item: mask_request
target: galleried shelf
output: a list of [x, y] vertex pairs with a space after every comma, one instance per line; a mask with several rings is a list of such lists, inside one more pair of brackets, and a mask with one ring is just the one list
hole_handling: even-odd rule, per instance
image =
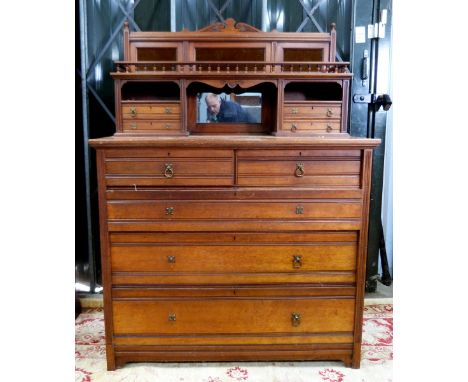
[[97, 154], [101, 250], [104, 298], [107, 367], [110, 371], [129, 362], [304, 360], [339, 360], [352, 367], [360, 367], [361, 342], [372, 152], [380, 140], [349, 137], [347, 131], [350, 78], [347, 62], [336, 62], [336, 33], [334, 25], [329, 33], [291, 33], [265, 32], [228, 18], [225, 23], [216, 23], [195, 32], [132, 32], [124, 25], [124, 60], [115, 63], [116, 133], [110, 137], [89, 140]]

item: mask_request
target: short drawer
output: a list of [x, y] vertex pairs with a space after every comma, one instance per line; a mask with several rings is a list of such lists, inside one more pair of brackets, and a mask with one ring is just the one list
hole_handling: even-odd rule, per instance
[[160, 120], [154, 121], [125, 119], [123, 122], [123, 132], [138, 132], [151, 133], [151, 132], [163, 134], [167, 134], [173, 132], [179, 132], [181, 129], [181, 125], [180, 120]]
[[148, 103], [122, 104], [122, 113], [123, 119], [129, 119], [134, 120], [143, 119], [180, 119], [181, 109], [179, 102], [169, 103]]
[[239, 150], [237, 164], [237, 184], [244, 186], [268, 186], [343, 187], [359, 188], [361, 181], [361, 159], [359, 151], [344, 151], [340, 152], [313, 150], [270, 150], [270, 152], [256, 150], [251, 152]]
[[149, 200], [127, 200], [123, 201], [107, 201], [107, 215], [110, 220], [150, 220], [154, 219], [175, 220], [245, 220], [292, 219], [296, 220], [319, 219], [360, 219], [362, 214], [362, 201], [344, 201], [340, 200], [328, 201], [313, 200], [295, 201], [280, 201], [276, 202], [266, 201], [221, 201], [217, 200], [187, 201], [173, 200], [169, 201]]
[[355, 304], [354, 299], [348, 297], [342, 298], [331, 297], [327, 298], [312, 297], [278, 298], [266, 297], [261, 295], [246, 297], [223, 297], [207, 299], [201, 297], [187, 297], [171, 298], [169, 289], [168, 296], [159, 298], [130, 300], [123, 298], [114, 298], [112, 302], [113, 322], [114, 333], [118, 335], [125, 334], [177, 335], [218, 334], [241, 334], [246, 335], [284, 333], [329, 333], [333, 332], [350, 333], [354, 330], [354, 314]]
[[326, 119], [330, 118], [341, 118], [341, 105], [329, 104], [329, 105], [309, 103], [309, 102], [298, 103], [294, 103], [284, 102], [284, 114], [288, 119], [295, 118], [293, 119], [308, 118], [306, 117]]
[[300, 134], [301, 133], [339, 133], [341, 128], [340, 120], [308, 120], [308, 121], [289, 119], [285, 119], [282, 128], [283, 131]]
[[214, 185], [227, 186], [232, 185], [234, 180], [234, 162], [232, 150], [210, 150], [170, 149], [166, 150], [160, 149], [141, 149], [139, 150], [113, 150], [108, 152], [105, 159], [105, 171], [106, 183], [108, 187], [130, 187], [134, 188], [152, 186], [210, 186]]

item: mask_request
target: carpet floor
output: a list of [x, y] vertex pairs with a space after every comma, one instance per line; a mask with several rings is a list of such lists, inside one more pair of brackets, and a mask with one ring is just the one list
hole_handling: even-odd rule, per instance
[[124, 367], [112, 372], [106, 371], [105, 342], [103, 308], [85, 309], [75, 321], [75, 382], [92, 382], [96, 381], [125, 382], [299, 382], [392, 382], [393, 338], [393, 306], [391, 298], [380, 300], [366, 300], [364, 318], [361, 369], [345, 368], [341, 362], [244, 362], [222, 363], [129, 363]]

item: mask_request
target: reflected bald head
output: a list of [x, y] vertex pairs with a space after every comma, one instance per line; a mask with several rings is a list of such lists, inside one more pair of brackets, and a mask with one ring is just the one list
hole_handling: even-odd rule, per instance
[[221, 101], [219, 95], [212, 93], [208, 93], [205, 97], [205, 101], [207, 105], [208, 110], [214, 115], [218, 114], [220, 110]]

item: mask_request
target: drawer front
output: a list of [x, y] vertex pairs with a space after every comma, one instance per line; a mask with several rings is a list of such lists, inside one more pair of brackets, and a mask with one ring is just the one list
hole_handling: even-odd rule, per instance
[[347, 245], [286, 246], [282, 245], [270, 246], [251, 246], [245, 245], [227, 246], [135, 246], [115, 245], [111, 247], [111, 255], [112, 269], [117, 272], [127, 271], [138, 272], [149, 271], [172, 272], [271, 272], [355, 270], [357, 246]]
[[[116, 272], [143, 272], [147, 271], [176, 273], [181, 272], [228, 272], [232, 273], [247, 272], [297, 272], [320, 271], [354, 271], [356, 267], [357, 247], [357, 232], [334, 233], [330, 232], [312, 232], [310, 233], [284, 233], [259, 235], [246, 233], [220, 234], [153, 234], [112, 234], [110, 247], [112, 270]], [[218, 240], [212, 240], [213, 236], [218, 236]]]
[[318, 120], [308, 121], [289, 119], [285, 119], [282, 128], [283, 131], [294, 133], [340, 133], [341, 124], [339, 120]]
[[169, 103], [148, 103], [128, 104], [122, 105], [122, 111], [123, 119], [133, 120], [144, 119], [180, 119], [181, 109], [179, 102]]
[[196, 298], [165, 298], [145, 300], [138, 300], [114, 299], [112, 303], [114, 334], [174, 334], [178, 335], [215, 334], [297, 333], [305, 332], [310, 333], [353, 332], [354, 327], [354, 299], [350, 298], [270, 298], [263, 296], [241, 298], [233, 297], [218, 298], [209, 300], [202, 297]]
[[153, 219], [178, 220], [190, 219], [195, 220], [207, 220], [270, 219], [292, 219], [296, 220], [317, 219], [338, 219], [361, 218], [362, 212], [362, 203], [358, 201], [334, 201], [330, 202], [320, 201], [283, 201], [279, 202], [243, 201], [220, 201], [216, 200], [194, 201], [136, 201], [107, 201], [108, 219], [113, 220], [131, 219], [138, 220], [149, 220]]
[[209, 186], [213, 185], [228, 186], [234, 183], [234, 169], [233, 150], [182, 150], [121, 150], [115, 150], [108, 153], [105, 160], [106, 183], [108, 187], [123, 186], [136, 188], [142, 186]]
[[255, 151], [239, 151], [237, 165], [237, 184], [244, 186], [267, 186], [342, 187], [360, 188], [361, 180], [361, 159], [359, 151], [340, 152], [326, 151], [273, 150], [269, 152], [257, 150]]
[[307, 117], [324, 119], [341, 118], [341, 105], [325, 105], [321, 104], [319, 105], [311, 103], [297, 103], [297, 104], [285, 102], [284, 107], [284, 114], [287, 119], [305, 118]]
[[181, 125], [180, 120], [160, 120], [154, 121], [142, 120], [131, 120], [127, 119], [123, 121], [123, 132], [137, 132], [139, 131], [147, 133], [156, 132], [154, 133], [167, 134], [173, 132], [179, 132], [181, 129]]

